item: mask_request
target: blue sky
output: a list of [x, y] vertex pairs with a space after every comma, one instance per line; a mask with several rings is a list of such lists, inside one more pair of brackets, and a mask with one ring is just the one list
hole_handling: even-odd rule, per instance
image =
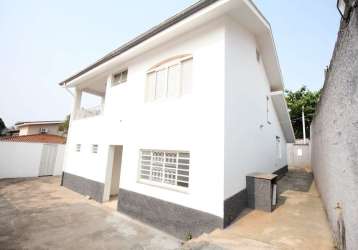
[[[153, 0], [149, 1], [139, 0], [106, 0], [102, 1], [82, 0], [72, 1], [68, 0], [56, 1], [34, 0], [29, 1], [7, 0], [0, 0], [0, 117], [10, 126], [17, 121], [63, 119], [71, 110], [72, 101], [70, 95], [58, 86], [57, 83], [132, 38], [195, 2], [195, 0]], [[272, 27], [285, 83], [286, 89], [296, 89], [304, 84], [313, 89], [319, 89], [323, 84], [323, 69], [329, 64], [337, 34], [339, 22], [339, 15], [335, 8], [335, 0], [294, 0], [288, 1], [280, 0], [253, 0], [270, 22]]]

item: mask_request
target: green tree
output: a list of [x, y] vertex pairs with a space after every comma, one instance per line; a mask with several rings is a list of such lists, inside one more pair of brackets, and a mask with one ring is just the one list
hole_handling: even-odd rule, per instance
[[60, 131], [64, 133], [65, 134], [67, 134], [69, 127], [70, 115], [67, 115], [64, 122], [60, 125], [59, 130]]
[[2, 119], [1, 117], [0, 120], [0, 137], [2, 134], [4, 129], [6, 129], [6, 126], [3, 120]]
[[305, 119], [306, 135], [308, 139], [310, 136], [310, 125], [314, 116], [317, 103], [318, 103], [320, 95], [320, 91], [310, 91], [306, 86], [302, 86], [299, 90], [295, 91], [291, 91], [287, 90], [285, 91], [287, 104], [290, 111], [291, 120], [295, 135], [297, 139], [303, 138], [302, 119], [302, 107], [304, 107]]

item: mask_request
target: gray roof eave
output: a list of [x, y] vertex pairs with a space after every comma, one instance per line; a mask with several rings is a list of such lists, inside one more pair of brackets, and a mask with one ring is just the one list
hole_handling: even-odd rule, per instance
[[59, 83], [61, 86], [77, 78], [100, 65], [123, 53], [163, 31], [174, 25], [188, 17], [220, 0], [201, 0], [175, 15], [164, 21], [158, 25], [157, 25], [128, 42], [116, 49], [106, 55], [94, 63], [90, 65], [82, 70]]

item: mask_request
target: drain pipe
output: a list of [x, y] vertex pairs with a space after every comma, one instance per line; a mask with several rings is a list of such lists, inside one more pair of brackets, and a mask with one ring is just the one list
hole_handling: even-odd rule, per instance
[[64, 84], [63, 88], [74, 98], [74, 93], [72, 93]]

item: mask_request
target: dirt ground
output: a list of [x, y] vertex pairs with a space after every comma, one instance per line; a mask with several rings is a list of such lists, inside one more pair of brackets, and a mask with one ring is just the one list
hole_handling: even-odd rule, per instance
[[59, 185], [60, 181], [59, 177], [50, 177], [0, 180], [0, 249], [128, 249], [134, 250], [181, 249], [199, 250], [246, 249], [308, 249], [323, 250], [334, 249], [330, 231], [322, 205], [314, 184], [312, 174], [305, 171], [291, 171], [279, 181], [278, 189], [279, 193], [278, 208], [272, 213], [266, 213], [247, 209], [240, 218], [225, 230], [217, 230], [188, 242], [183, 247], [179, 240], [156, 229], [127, 217], [115, 211], [115, 201], [105, 204], [100, 204], [86, 198]]

